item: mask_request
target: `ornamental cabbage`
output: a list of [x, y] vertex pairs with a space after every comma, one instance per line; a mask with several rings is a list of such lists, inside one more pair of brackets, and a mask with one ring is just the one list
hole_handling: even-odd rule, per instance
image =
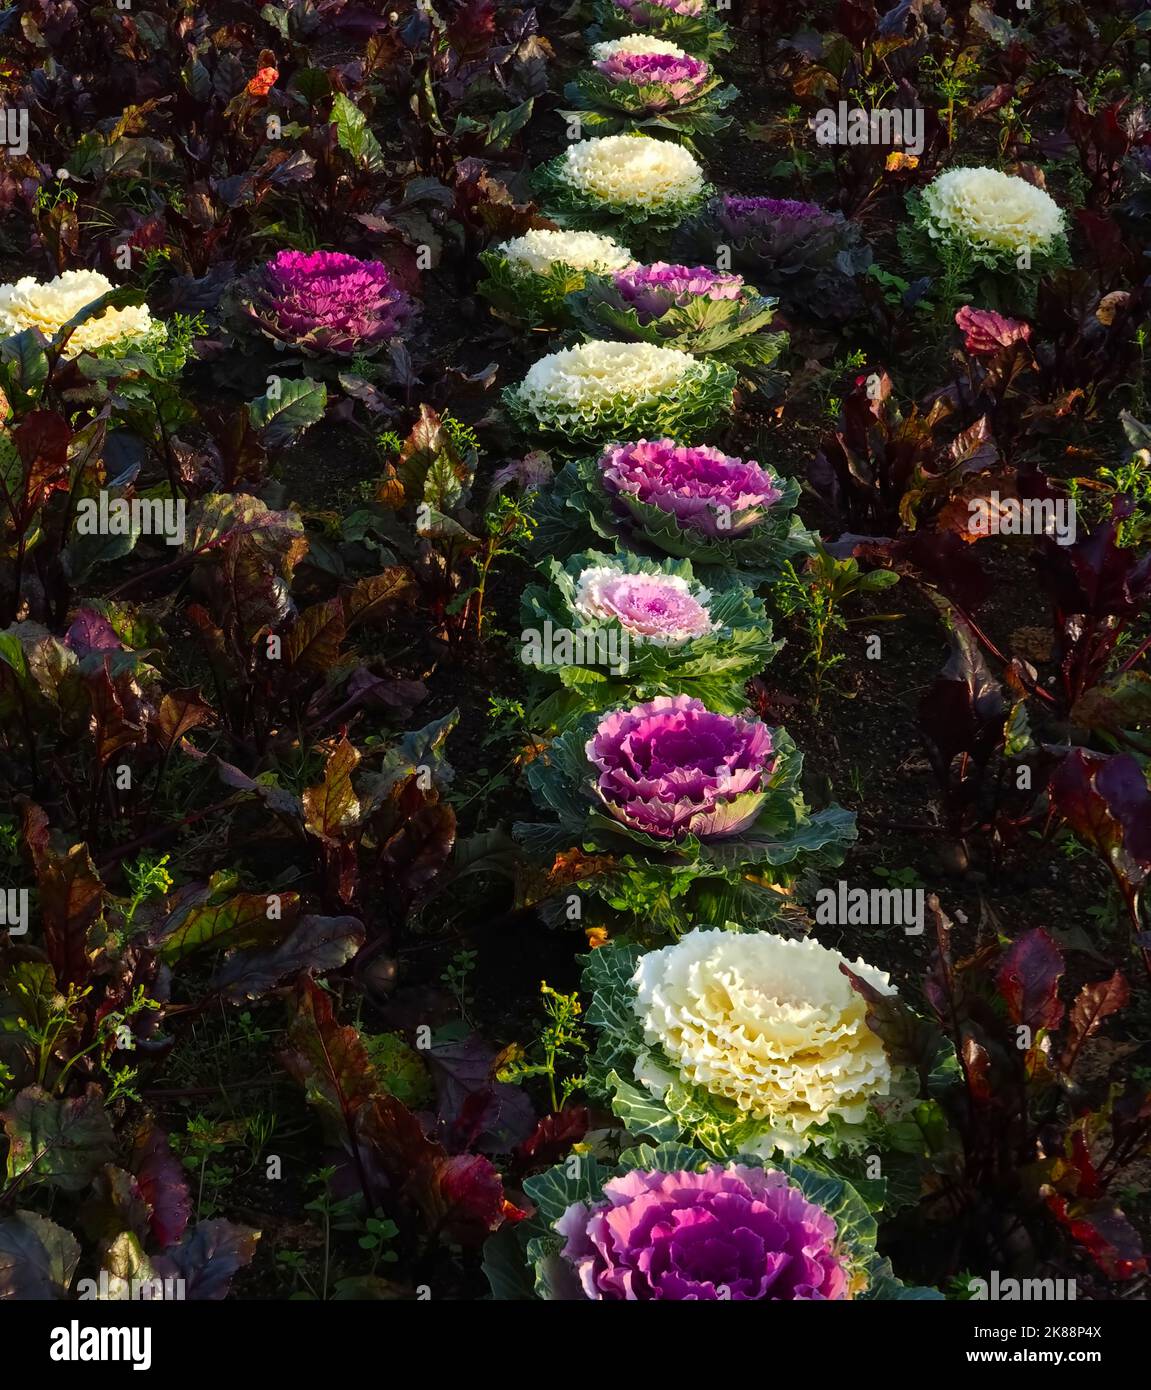
[[[564, 728], [583, 713], [626, 701], [633, 703], [660, 695], [690, 694], [723, 713], [738, 713], [746, 707], [745, 682], [762, 671], [778, 649], [763, 603], [749, 589], [728, 577], [718, 577], [714, 587], [705, 587], [695, 578], [690, 561], [651, 559], [624, 552], [612, 556], [589, 550], [562, 562], [551, 558], [542, 565], [549, 584], [529, 586], [523, 595], [521, 657], [526, 663], [559, 681], [561, 687], [533, 710], [533, 728]], [[546, 652], [541, 639], [551, 633]], [[556, 635], [571, 637], [565, 644]]]
[[773, 363], [788, 340], [786, 334], [764, 332], [774, 317], [776, 300], [762, 297], [738, 275], [718, 272], [707, 266], [688, 266], [660, 262], [626, 268], [606, 277], [589, 277], [585, 287], [567, 301], [572, 320], [589, 333], [662, 344], [698, 355], [717, 357], [734, 365], [762, 368]]
[[661, 428], [690, 436], [710, 431], [731, 405], [736, 381], [735, 373], [726, 365], [650, 344], [591, 341], [547, 355], [532, 366], [520, 384], [506, 389], [503, 398], [517, 424], [526, 431], [557, 435], [565, 439], [598, 441]]
[[767, 1164], [751, 1156], [721, 1164], [702, 1152], [676, 1143], [626, 1149], [609, 1168], [587, 1153], [527, 1179], [523, 1187], [535, 1211], [526, 1219], [490, 1238], [484, 1265], [496, 1299], [523, 1298], [522, 1265], [534, 1272], [534, 1294], [540, 1300], [808, 1301], [942, 1299], [938, 1290], [903, 1286], [877, 1251], [877, 1222], [861, 1196], [846, 1180], [790, 1160]]
[[[114, 290], [114, 284], [101, 273], [90, 270], [68, 270], [46, 282], [38, 282], [31, 275], [0, 286], [0, 337], [8, 337], [35, 328], [50, 341], [74, 318], [89, 306]], [[146, 305], [107, 308], [86, 319], [71, 333], [62, 355], [70, 359], [85, 351], [118, 350], [163, 333], [163, 327], [153, 320]]]
[[246, 320], [276, 342], [287, 344], [310, 355], [324, 353], [342, 357], [370, 355], [383, 349], [411, 319], [415, 309], [410, 297], [395, 285], [390, 269], [380, 261], [364, 261], [347, 254], [323, 251], [308, 253], [285, 250], [247, 277], [239, 288], [240, 311]]
[[630, 828], [660, 839], [677, 840], [692, 834], [702, 839], [732, 835], [752, 824], [764, 801], [774, 764], [771, 733], [765, 724], [709, 711], [702, 702], [688, 696], [660, 697], [646, 703], [607, 713], [586, 745], [587, 758], [596, 771], [595, 789], [607, 813]]
[[628, 225], [654, 230], [674, 226], [701, 206], [709, 193], [701, 165], [685, 147], [670, 141], [639, 134], [620, 134], [578, 141], [536, 171], [534, 181], [544, 207], [571, 226]]
[[672, 253], [684, 259], [715, 257], [717, 246], [726, 247], [725, 266], [748, 277], [762, 292], [777, 296], [790, 317], [841, 321], [857, 311], [863, 303], [855, 281], [871, 262], [871, 250], [864, 241], [857, 224], [812, 202], [763, 197], [722, 196], [712, 199], [699, 214], [685, 222], [672, 241]]

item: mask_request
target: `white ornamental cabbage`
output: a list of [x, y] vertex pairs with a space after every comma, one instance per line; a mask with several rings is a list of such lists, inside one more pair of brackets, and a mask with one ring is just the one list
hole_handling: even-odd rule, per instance
[[636, 54], [643, 55], [662, 55], [681, 59], [689, 56], [686, 50], [665, 40], [638, 33], [634, 33], [618, 39], [600, 42], [592, 46], [591, 54], [594, 61], [603, 61], [615, 56]]
[[573, 439], [598, 440], [637, 436], [663, 426], [668, 434], [710, 429], [730, 406], [736, 379], [733, 370], [722, 363], [642, 342], [590, 341], [551, 354], [534, 363], [520, 384], [507, 388], [503, 396], [519, 426], [529, 432], [559, 432]]
[[629, 250], [608, 236], [586, 231], [532, 229], [520, 236], [498, 245], [494, 250], [506, 258], [509, 263], [537, 274], [544, 274], [557, 264], [580, 270], [603, 273], [631, 267], [635, 262]]
[[[50, 339], [81, 310], [116, 287], [103, 274], [89, 270], [70, 270], [42, 284], [29, 275], [13, 283], [0, 285], [0, 336], [8, 337], [34, 327]], [[145, 337], [157, 327], [146, 306], [129, 306], [121, 308], [106, 308], [101, 314], [85, 321], [70, 337], [64, 355], [71, 359], [84, 350], [92, 351]]]
[[1051, 196], [1026, 180], [988, 168], [959, 168], [942, 173], [923, 192], [924, 225], [930, 237], [956, 240], [991, 252], [1015, 255], [1025, 249], [1032, 254], [1048, 251], [1065, 234], [1065, 216]]
[[706, 186], [702, 167], [689, 151], [677, 143], [645, 136], [615, 135], [573, 143], [557, 161], [556, 177], [584, 200], [612, 208], [627, 208], [655, 214], [691, 203], [702, 195]]
[[[734, 1103], [747, 1118], [764, 1124], [749, 1152], [795, 1154], [827, 1137], [808, 1132], [835, 1120], [850, 1125], [863, 1123], [870, 1099], [890, 1092], [893, 1072], [881, 1042], [866, 1022], [866, 1003], [838, 968], [844, 963], [883, 994], [895, 994], [887, 974], [859, 960], [853, 964], [813, 939], [791, 940], [766, 932], [746, 933], [697, 927], [671, 946], [642, 955], [633, 977], [634, 1005], [648, 1046], [660, 1048], [682, 1082]], [[676, 1079], [649, 1056], [638, 1061], [635, 1078], [659, 1095]]]

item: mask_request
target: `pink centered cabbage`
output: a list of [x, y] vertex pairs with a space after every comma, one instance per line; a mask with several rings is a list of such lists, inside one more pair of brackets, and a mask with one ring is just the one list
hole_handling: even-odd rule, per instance
[[660, 318], [672, 308], [686, 308], [696, 299], [736, 301], [744, 292], [744, 281], [740, 275], [718, 272], [706, 266], [691, 267], [660, 262], [613, 272], [612, 280], [624, 303], [635, 310], [642, 325]]
[[598, 773], [596, 789], [609, 815], [631, 828], [659, 838], [673, 840], [692, 835], [703, 838], [731, 836], [753, 823], [763, 804], [774, 762], [770, 729], [761, 722], [710, 712], [700, 700], [683, 695], [663, 697], [603, 716], [584, 752]]
[[708, 633], [714, 627], [707, 609], [682, 581], [669, 576], [646, 574], [611, 574], [589, 569], [580, 576], [577, 606], [584, 616], [602, 619], [614, 619], [627, 631], [641, 639], [664, 645], [678, 644]]
[[772, 475], [755, 461], [726, 455], [712, 446], [682, 446], [669, 439], [610, 446], [598, 462], [604, 487], [609, 493], [650, 505], [675, 516], [680, 523], [711, 536], [736, 537], [763, 520], [766, 512], [783, 494]]
[[280, 340], [318, 351], [347, 355], [374, 349], [394, 337], [411, 316], [414, 308], [409, 297], [395, 285], [389, 268], [380, 261], [364, 261], [344, 253], [321, 251], [309, 253], [288, 250], [280, 252], [250, 279], [251, 309], [266, 332]]
[[681, 58], [666, 54], [618, 53], [594, 63], [594, 69], [614, 83], [628, 83], [638, 86], [658, 86], [664, 88], [665, 98], [648, 103], [654, 109], [690, 100], [711, 80], [711, 68], [707, 62], [690, 56]]
[[586, 1298], [596, 1300], [680, 1300], [687, 1301], [756, 1300], [846, 1300], [849, 1279], [836, 1250], [837, 1223], [779, 1171], [733, 1164], [708, 1166], [702, 1173], [634, 1169], [605, 1183], [602, 1202], [572, 1204], [556, 1222], [556, 1231], [566, 1239], [561, 1255], [574, 1267]]

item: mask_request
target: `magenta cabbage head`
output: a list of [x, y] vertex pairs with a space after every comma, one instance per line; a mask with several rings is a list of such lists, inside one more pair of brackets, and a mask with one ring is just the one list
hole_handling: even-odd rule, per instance
[[705, 0], [613, 0], [613, 4], [638, 23], [643, 21], [647, 13], [653, 10], [669, 11], [675, 14], [694, 17], [702, 14], [705, 9]]
[[849, 1278], [837, 1251], [837, 1226], [831, 1215], [813, 1203], [780, 1171], [734, 1164], [709, 1166], [701, 1172], [634, 1169], [605, 1183], [602, 1202], [572, 1204], [556, 1222], [556, 1231], [566, 1239], [561, 1255], [575, 1270], [586, 1298], [596, 1300], [746, 1301], [751, 1300], [841, 1300], [849, 1297]]
[[347, 356], [372, 353], [390, 341], [411, 318], [414, 307], [409, 297], [395, 285], [391, 272], [381, 261], [364, 261], [344, 253], [320, 251], [315, 252], [281, 251], [248, 279], [248, 311], [269, 336], [305, 350]]
[[594, 63], [594, 69], [615, 84], [625, 83], [640, 87], [660, 87], [662, 95], [646, 102], [652, 110], [692, 100], [711, 80], [711, 67], [706, 61], [689, 56], [681, 58], [666, 54], [618, 53]]
[[713, 446], [683, 446], [668, 438], [609, 446], [598, 463], [604, 488], [626, 504], [631, 499], [672, 515], [681, 524], [711, 537], [736, 538], [766, 518], [767, 510], [783, 495], [774, 477], [755, 461], [726, 455]]
[[673, 308], [686, 308], [699, 299], [737, 301], [745, 294], [745, 285], [741, 276], [716, 271], [706, 266], [688, 266], [656, 262], [614, 272], [612, 279], [623, 305], [635, 309], [640, 322], [646, 324], [660, 318]]
[[754, 821], [764, 802], [774, 764], [770, 729], [760, 722], [711, 712], [701, 701], [685, 695], [657, 697], [651, 701], [604, 715], [584, 750], [596, 773], [596, 790], [609, 815], [630, 828], [661, 839], [676, 840], [691, 835], [705, 839], [736, 834]]

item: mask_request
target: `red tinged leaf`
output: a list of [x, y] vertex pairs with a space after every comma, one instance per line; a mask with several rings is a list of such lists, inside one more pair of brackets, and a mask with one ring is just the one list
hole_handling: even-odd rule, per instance
[[980, 1104], [987, 1104], [992, 1098], [993, 1094], [990, 1078], [990, 1059], [988, 1053], [973, 1037], [967, 1036], [962, 1042], [961, 1056], [968, 1092], [973, 1100]]
[[150, 1119], [134, 1140], [129, 1164], [148, 1209], [149, 1229], [156, 1244], [164, 1248], [176, 1243], [182, 1238], [191, 1214], [192, 1203], [183, 1165], [170, 1149], [167, 1135]]
[[331, 996], [312, 980], [303, 980], [297, 993], [294, 1013], [287, 1031], [288, 1046], [279, 1054], [286, 1069], [304, 1088], [310, 1101], [317, 1106], [334, 1133], [351, 1124], [358, 1110], [372, 1100], [375, 1088], [375, 1076], [363, 1041], [355, 1026], [340, 1026], [335, 1019]]
[[1129, 986], [1121, 971], [1117, 970], [1109, 979], [1083, 985], [1072, 1007], [1067, 1041], [1061, 1062], [1064, 1071], [1070, 1071], [1078, 1057], [1084, 1042], [1096, 1032], [1105, 1019], [1126, 1006], [1130, 996]]
[[[1151, 792], [1138, 762], [1129, 754], [1102, 756], [1075, 749], [1065, 758], [1052, 776], [1050, 788], [1054, 809], [1066, 820], [1076, 835], [1109, 863], [1116, 864], [1132, 882], [1142, 878], [1151, 864]], [[1123, 864], [1123, 856], [1136, 864]]]
[[998, 971], [997, 984], [1013, 1023], [1029, 1027], [1033, 1033], [1058, 1026], [1063, 1017], [1064, 1007], [1058, 993], [1058, 987], [1065, 968], [1063, 956], [1056, 944], [1041, 927], [1028, 932], [1014, 942], [1005, 955]]
[[215, 713], [203, 699], [198, 689], [184, 688], [166, 692], [162, 698], [156, 718], [152, 725], [152, 732], [157, 742], [165, 752], [169, 752], [194, 728], [215, 722]]
[[26, 803], [24, 815], [24, 837], [33, 858], [40, 899], [39, 908], [46, 949], [59, 986], [86, 984], [91, 970], [89, 932], [104, 910], [106, 891], [84, 843], [74, 845], [62, 852], [53, 841], [44, 810], [32, 803]]
[[1147, 1263], [1138, 1234], [1120, 1207], [1105, 1199], [1092, 1199], [1070, 1202], [1057, 1192], [1046, 1196], [1047, 1206], [1075, 1241], [1084, 1247], [1109, 1279], [1127, 1280], [1147, 1271]]
[[503, 1220], [504, 1196], [502, 1180], [490, 1160], [480, 1155], [462, 1154], [442, 1160], [437, 1173], [440, 1194], [446, 1209], [446, 1220], [454, 1227], [476, 1224], [490, 1232], [498, 1227]]
[[218, 1301], [227, 1297], [234, 1274], [251, 1262], [261, 1235], [259, 1231], [222, 1219], [199, 1222], [184, 1238], [180, 1244], [152, 1261], [155, 1274], [161, 1278], [176, 1278], [184, 1280], [184, 1295], [187, 1300]]
[[372, 1146], [387, 1174], [406, 1200], [416, 1205], [427, 1225], [453, 1243], [477, 1246], [509, 1215], [500, 1175], [487, 1157], [466, 1154], [449, 1157], [443, 1147], [425, 1135], [416, 1116], [393, 1096], [378, 1096], [358, 1114], [357, 1135]]
[[26, 530], [35, 512], [51, 492], [66, 488], [68, 483], [68, 446], [73, 434], [64, 417], [51, 411], [38, 410], [29, 413], [13, 431], [11, 437], [24, 468], [24, 498], [14, 497], [12, 509], [18, 530]]
[[549, 1167], [565, 1158], [575, 1144], [583, 1139], [591, 1125], [591, 1115], [586, 1106], [570, 1106], [544, 1116], [538, 1123], [533, 1133], [516, 1148], [512, 1157], [513, 1171], [519, 1176], [532, 1171]]
[[386, 866], [394, 886], [405, 895], [415, 895], [427, 887], [442, 871], [448, 862], [455, 843], [456, 821], [452, 807], [443, 802], [423, 806], [416, 810], [399, 830], [388, 839], [379, 856], [380, 865]]

